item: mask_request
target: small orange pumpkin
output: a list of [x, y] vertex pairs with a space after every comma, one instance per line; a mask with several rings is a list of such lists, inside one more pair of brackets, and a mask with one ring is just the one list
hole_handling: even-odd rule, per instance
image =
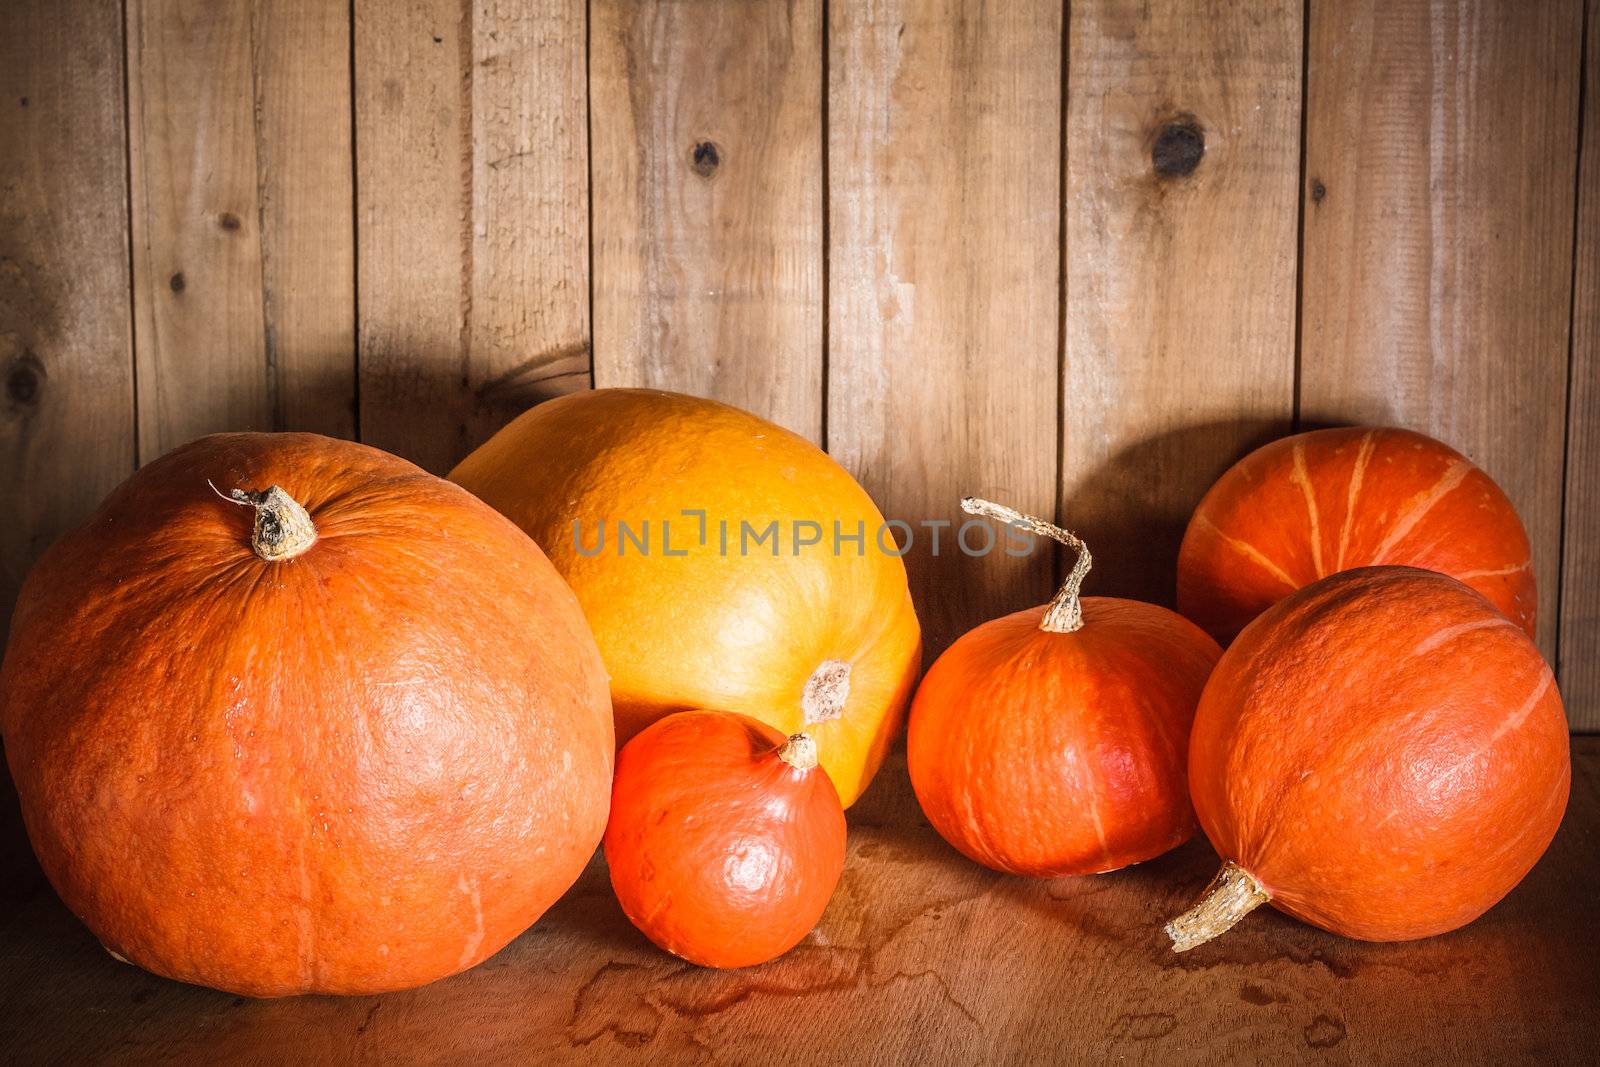
[[620, 751], [604, 848], [613, 887], [627, 917], [658, 947], [704, 967], [733, 968], [761, 963], [783, 954], [807, 935], [820, 918], [841, 876], [845, 854], [845, 820], [837, 792], [818, 763], [815, 743], [804, 733], [789, 737], [746, 715], [690, 710], [663, 718], [636, 736]]
[[371, 447], [305, 434], [225, 434], [199, 439], [142, 468], [38, 562], [22, 589], [0, 678], [0, 724], [29, 835], [45, 873], [65, 902], [115, 955], [167, 977], [261, 997], [311, 992], [367, 994], [419, 985], [476, 965], [530, 926], [582, 872], [604, 830], [614, 745], [604, 669], [575, 597], [526, 535], [462, 489]]
[[1046, 877], [1109, 871], [1152, 858], [1186, 841], [1195, 831], [1185, 774], [1188, 731], [1197, 701], [1220, 649], [1202, 630], [1169, 609], [1133, 600], [1077, 596], [1092, 559], [1080, 539], [1052, 524], [970, 497], [961, 506], [1076, 547], [1078, 562], [1052, 603], [984, 623], [955, 641], [930, 669], [915, 696], [908, 729], [908, 760], [912, 783], [923, 810], [941, 836], [970, 859], [1002, 872]]
[[1348, 427], [1312, 431], [1277, 440], [1247, 455], [1221, 477], [1200, 502], [1188, 526], [1178, 558], [1178, 609], [1221, 641], [1227, 643], [1255, 616], [1292, 591], [1337, 571], [1374, 565], [1414, 566], [1445, 573], [1473, 587], [1533, 637], [1537, 602], [1528, 537], [1511, 503], [1490, 477], [1459, 453], [1437, 440], [1403, 429]]
[[1202, 697], [1191, 738], [1189, 776], [1198, 819], [1225, 864], [1199, 905], [1166, 927], [1179, 952], [1214, 938], [1263, 901], [1314, 925], [1351, 938], [1387, 942], [1431, 936], [1468, 924], [1510, 892], [1544, 852], [1562, 819], [1570, 787], [1569, 733], [1553, 674], [1525, 633], [1474, 590], [1441, 574], [1401, 566], [1351, 570], [1316, 582], [1279, 602], [1247, 627], [1222, 657]]

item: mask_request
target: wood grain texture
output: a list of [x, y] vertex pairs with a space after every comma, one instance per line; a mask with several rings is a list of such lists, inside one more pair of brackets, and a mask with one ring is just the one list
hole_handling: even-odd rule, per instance
[[1248, 449], [1288, 430], [1293, 414], [1302, 8], [1298, 0], [1242, 5], [1199, 0], [1153, 5], [1126, 0], [1093, 0], [1072, 5], [1066, 156], [1066, 272], [1064, 326], [1062, 522], [1087, 539], [1097, 562], [1086, 589], [1172, 604], [1176, 553], [1191, 511], [1212, 482]]
[[[1053, 517], [1057, 469], [1060, 245], [1061, 7], [1057, 2], [904, 1], [829, 6], [830, 357], [828, 391], [830, 451], [863, 483], [889, 518], [910, 524], [911, 544], [906, 559], [929, 656], [984, 619], [1044, 602], [1051, 593], [1052, 545], [1033, 541], [1031, 556], [1007, 556], [1016, 543], [999, 535], [994, 552], [975, 559], [959, 549], [960, 497], [973, 494], [1046, 518]], [[976, 551], [988, 543], [974, 526], [967, 543]]]
[[1464, 5], [1445, 0], [1365, 0], [1312, 6], [1308, 37], [1305, 218], [1303, 243], [1301, 416], [1304, 424], [1394, 424], [1429, 433], [1469, 455], [1507, 491], [1528, 529], [1539, 596], [1539, 643], [1553, 659], [1560, 533], [1581, 0], [1528, 4], [1506, 0]]
[[1590, 0], [1586, 28], [1583, 122], [1577, 208], [1568, 425], [1560, 624], [1557, 661], [1559, 683], [1574, 730], [1600, 731], [1600, 46], [1596, 42], [1600, 5]]
[[303, 429], [348, 436], [354, 431], [353, 297], [347, 5], [333, 0], [258, 0], [250, 4], [215, 4], [197, 0], [131, 0], [127, 6], [129, 121], [140, 456], [148, 460], [203, 433], [225, 430]]
[[517, 413], [540, 400], [590, 386], [587, 168], [584, 0], [425, 0], [405, 4], [357, 0], [355, 27], [362, 439], [442, 474]]
[[132, 345], [131, 341], [121, 4], [113, 0], [73, 0], [69, 3], [17, 2], [0, 5], [0, 390], [0, 497], [8, 514], [0, 529], [0, 634], [5, 634], [15, 597], [29, 566], [60, 534], [80, 522], [135, 467]]
[[1594, 842], [1600, 837], [1600, 738], [1579, 738], [1570, 811], [1548, 854], [1506, 900], [1462, 931], [1422, 941], [1379, 945], [1339, 939], [1264, 907], [1216, 942], [1181, 956], [1171, 953], [1159, 925], [1198, 896], [1218, 863], [1203, 841], [1113, 875], [1040, 881], [1002, 876], [969, 863], [941, 841], [917, 812], [902, 759], [893, 758], [850, 817], [850, 843], [844, 878], [817, 929], [791, 953], [762, 967], [722, 972], [699, 969], [653, 948], [622, 916], [600, 859], [538, 924], [484, 965], [421, 990], [379, 997], [253, 1001], [166, 981], [112, 960], [45, 887], [23, 841], [9, 834], [0, 843], [9, 908], [0, 913], [0, 1054], [15, 1062], [348, 1062], [676, 1064], [830, 1064], [1231, 1063], [1586, 1064], [1593, 1061], [1592, 1021], [1600, 1007], [1593, 967], [1600, 956], [1600, 899], [1593, 891]]
[[720, 399], [755, 412], [815, 441], [821, 440], [822, 354], [822, 144], [820, 0], [746, 0], [740, 3], [637, 3], [630, 0], [594, 0], [592, 14], [590, 91], [592, 99], [595, 385], [651, 386]]

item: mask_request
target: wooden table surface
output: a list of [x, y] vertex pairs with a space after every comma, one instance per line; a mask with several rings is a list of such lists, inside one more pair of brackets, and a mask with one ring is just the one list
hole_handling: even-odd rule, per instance
[[541, 922], [480, 968], [419, 990], [380, 997], [255, 1001], [164, 980], [111, 959], [55, 898], [33, 864], [8, 791], [0, 850], [0, 1062], [563, 1062], [616, 1064], [945, 1063], [1314, 1061], [1436, 1063], [1595, 1062], [1600, 1013], [1600, 737], [1575, 737], [1573, 797], [1564, 825], [1545, 859], [1507, 900], [1464, 931], [1416, 943], [1380, 945], [1341, 940], [1263, 908], [1220, 941], [1179, 957], [1168, 950], [1159, 925], [1189, 903], [1212, 875], [1217, 861], [1203, 840], [1112, 876], [1040, 881], [1000, 876], [971, 864], [944, 844], [920, 816], [899, 757], [850, 814], [851, 850], [842, 883], [820, 926], [805, 943], [775, 963], [739, 972], [702, 971], [655, 950], [624, 920], [599, 861]]

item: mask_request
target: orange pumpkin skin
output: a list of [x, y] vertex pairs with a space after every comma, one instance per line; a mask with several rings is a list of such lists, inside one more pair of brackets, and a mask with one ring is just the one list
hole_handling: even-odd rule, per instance
[[[901, 560], [876, 545], [883, 518], [865, 492], [839, 465], [807, 441], [765, 420], [718, 402], [653, 390], [602, 389], [551, 400], [525, 413], [461, 463], [450, 476], [513, 520], [540, 544], [579, 597], [610, 673], [619, 745], [665, 714], [694, 707], [747, 713], [788, 734], [804, 731], [815, 739], [824, 765], [847, 808], [866, 787], [902, 725], [920, 664], [920, 635]], [[824, 543], [802, 547], [811, 530], [794, 533], [796, 520], [819, 523]], [[834, 522], [846, 536], [865, 531], [860, 553], [852, 542], [833, 552]], [[649, 555], [620, 537], [619, 522], [636, 537], [648, 528]], [[776, 540], [752, 541], [776, 520]], [[816, 696], [830, 688], [843, 704]], [[743, 522], [755, 532], [741, 541]], [[576, 522], [585, 552], [575, 546]]]
[[816, 926], [842, 874], [847, 826], [836, 790], [820, 766], [795, 766], [780, 756], [786, 739], [780, 732], [748, 716], [698, 710], [678, 713], [657, 721], [624, 746], [619, 755], [604, 849], [614, 890], [628, 918], [660, 948], [705, 967], [736, 968], [765, 962], [791, 949]]
[[1377, 941], [1407, 940], [1451, 931], [1475, 919], [1507, 894], [1543, 854], [1563, 817], [1571, 781], [1567, 724], [1552, 673], [1524, 632], [1474, 591], [1446, 576], [1411, 568], [1362, 568], [1323, 579], [1283, 600], [1250, 625], [1224, 654], [1203, 694], [1190, 743], [1190, 785], [1200, 824], [1221, 856], [1241, 867], [1265, 889], [1276, 907], [1304, 921], [1348, 937]]
[[1046, 607], [1028, 609], [982, 624], [953, 643], [928, 671], [915, 697], [908, 727], [908, 766], [921, 808], [942, 837], [970, 859], [1001, 872], [1043, 877], [1107, 872], [1158, 856], [1193, 836], [1195, 825], [1186, 782], [1188, 732], [1199, 696], [1220, 649], [1203, 631], [1172, 611], [1148, 603], [1114, 598], [1082, 598], [1083, 627], [1067, 634], [1039, 629]]
[[1402, 429], [1349, 427], [1318, 430], [1281, 439], [1252, 452], [1224, 474], [1200, 502], [1188, 526], [1178, 558], [1178, 609], [1226, 645], [1257, 614], [1294, 590], [1341, 570], [1374, 565], [1411, 565], [1448, 574], [1480, 592], [1504, 614], [1534, 637], [1537, 602], [1528, 537], [1509, 499], [1487, 475], [1458, 452], [1429, 437]]
[[[578, 877], [604, 830], [614, 747], [603, 667], [573, 595], [527, 537], [468, 493], [397, 458], [360, 445], [304, 434], [229, 434], [202, 438], [141, 469], [38, 562], [22, 590], [0, 679], [0, 724], [28, 831], [45, 872], [65, 902], [113, 952], [160, 975], [259, 997], [311, 992], [365, 994], [419, 985], [476, 965], [524, 930]], [[217, 492], [279, 485], [307, 509], [318, 537], [300, 556], [269, 562], [252, 551], [252, 512]]]

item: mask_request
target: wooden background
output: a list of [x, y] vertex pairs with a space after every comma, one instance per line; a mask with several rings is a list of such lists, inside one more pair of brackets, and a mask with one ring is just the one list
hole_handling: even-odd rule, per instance
[[[0, 618], [32, 559], [138, 465], [199, 434], [222, 429], [304, 429], [365, 440], [441, 472], [527, 404], [590, 386], [646, 384], [719, 397], [764, 414], [828, 447], [897, 519], [955, 518], [958, 495], [977, 492], [1073, 525], [1097, 551], [1091, 591], [1170, 599], [1175, 549], [1189, 510], [1219, 472], [1250, 447], [1295, 428], [1343, 422], [1396, 423], [1438, 435], [1487, 468], [1516, 501], [1533, 540], [1543, 649], [1556, 662], [1575, 727], [1600, 729], [1600, 108], [1593, 7], [1582, 0], [1162, 0], [679, 0], [4, 0], [0, 24]], [[935, 647], [984, 617], [1045, 599], [1053, 578], [1048, 560], [929, 558], [911, 559], [918, 604]]]

